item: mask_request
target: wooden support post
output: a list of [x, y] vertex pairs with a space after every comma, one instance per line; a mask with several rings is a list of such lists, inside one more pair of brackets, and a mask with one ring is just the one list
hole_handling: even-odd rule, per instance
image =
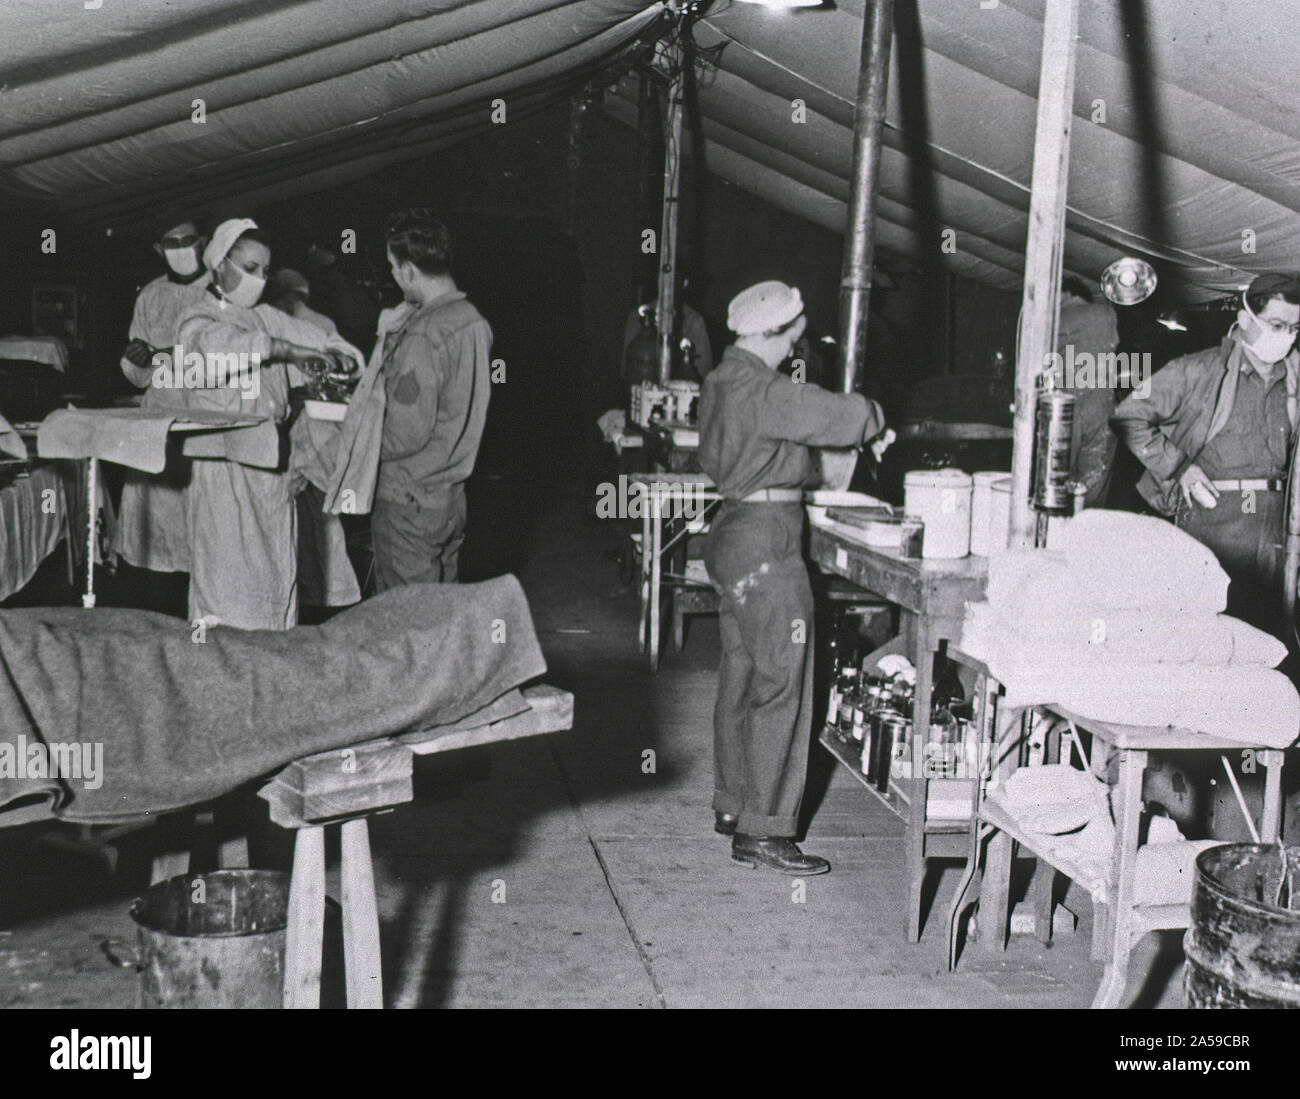
[[1012, 487], [1009, 546], [1033, 547], [1035, 538], [1035, 517], [1030, 500], [1037, 381], [1055, 344], [1062, 263], [1080, 0], [1051, 0], [1045, 12], [1031, 196], [1016, 370], [1015, 409], [1013, 428]]

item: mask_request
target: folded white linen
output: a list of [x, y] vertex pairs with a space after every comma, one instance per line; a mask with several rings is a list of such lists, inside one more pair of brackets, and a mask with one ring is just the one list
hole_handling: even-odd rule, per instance
[[989, 663], [989, 655], [1005, 651], [1015, 663], [1024, 663], [1036, 655], [1048, 664], [1073, 660], [1092, 662], [1278, 666], [1288, 654], [1284, 643], [1250, 624], [1223, 614], [1180, 612], [1140, 612], [1079, 607], [1035, 618], [1013, 619], [989, 602], [967, 604], [959, 648]]
[[1282, 749], [1294, 743], [1300, 730], [1300, 697], [1291, 681], [1279, 671], [1250, 665], [1212, 666], [1205, 665], [1073, 663], [1050, 665], [1041, 662], [1016, 664], [1001, 654], [989, 669], [1005, 686], [1007, 706], [1051, 704], [1100, 721], [1139, 726], [1174, 727], [1255, 746]]

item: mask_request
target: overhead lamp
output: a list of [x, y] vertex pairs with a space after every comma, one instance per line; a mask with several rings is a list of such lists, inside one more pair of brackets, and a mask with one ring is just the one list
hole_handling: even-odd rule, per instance
[[1109, 264], [1101, 275], [1100, 284], [1103, 293], [1108, 300], [1117, 305], [1133, 305], [1148, 299], [1157, 287], [1157, 277], [1154, 268], [1144, 260], [1134, 257], [1123, 257]]
[[1180, 321], [1174, 313], [1168, 313], [1157, 318], [1157, 322], [1171, 331], [1180, 332], [1184, 332], [1188, 331], [1187, 326]]

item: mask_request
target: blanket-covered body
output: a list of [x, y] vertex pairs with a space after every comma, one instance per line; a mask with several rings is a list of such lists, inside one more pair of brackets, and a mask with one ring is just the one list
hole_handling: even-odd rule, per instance
[[546, 670], [525, 597], [515, 577], [508, 576], [473, 585], [410, 585], [365, 601], [320, 626], [300, 626], [285, 632], [210, 628], [204, 633], [177, 619], [148, 612], [116, 609], [40, 608], [0, 612], [0, 824], [50, 814], [81, 822], [108, 822], [208, 801], [299, 757], [412, 729], [459, 721]]

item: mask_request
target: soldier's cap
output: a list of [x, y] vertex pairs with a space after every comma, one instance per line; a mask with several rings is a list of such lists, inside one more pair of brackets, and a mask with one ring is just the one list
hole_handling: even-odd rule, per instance
[[1266, 273], [1256, 277], [1245, 292], [1245, 297], [1255, 297], [1259, 295], [1266, 295], [1270, 297], [1280, 294], [1289, 294], [1294, 297], [1300, 297], [1300, 277], [1294, 274], [1286, 273]]
[[795, 320], [805, 309], [799, 289], [775, 280], [770, 280], [755, 284], [736, 295], [728, 305], [727, 326], [739, 336], [753, 335], [777, 330]]

